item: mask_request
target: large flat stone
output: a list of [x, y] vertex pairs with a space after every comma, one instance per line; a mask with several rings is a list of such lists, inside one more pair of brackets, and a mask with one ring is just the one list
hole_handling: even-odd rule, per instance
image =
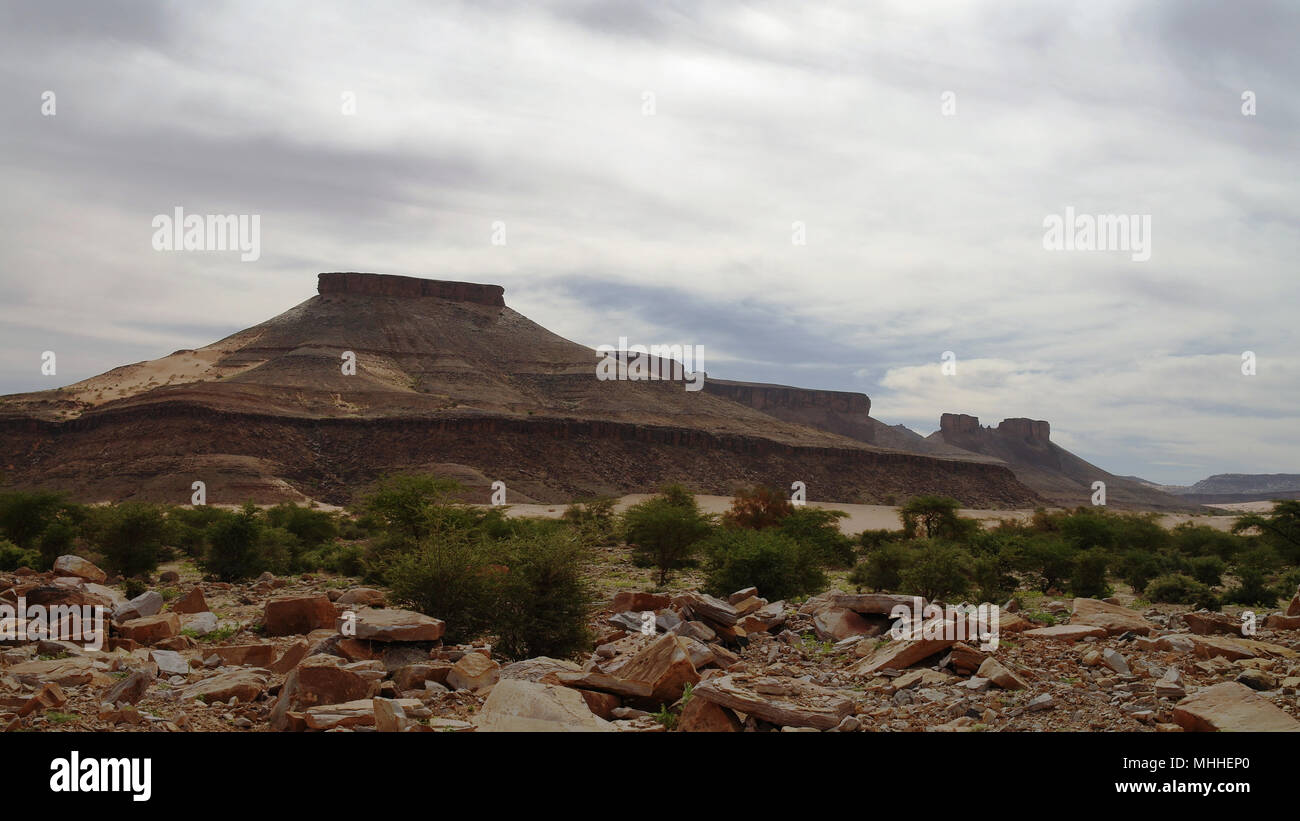
[[479, 732], [602, 732], [615, 730], [612, 725], [593, 714], [580, 693], [576, 690], [565, 687], [532, 682], [520, 679], [503, 679], [495, 686], [474, 720]]
[[1300, 732], [1300, 722], [1246, 686], [1233, 682], [1225, 682], [1204, 689], [1178, 702], [1173, 709], [1174, 721], [1188, 731], [1264, 732]]

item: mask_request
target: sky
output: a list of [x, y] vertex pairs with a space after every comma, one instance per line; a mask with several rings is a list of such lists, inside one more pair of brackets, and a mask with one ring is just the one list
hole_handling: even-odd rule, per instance
[[[1050, 420], [1053, 441], [1112, 472], [1182, 485], [1219, 472], [1300, 472], [1300, 265], [1300, 48], [1300, 5], [1293, 2], [756, 2], [228, 2], [43, 2], [0, 5], [0, 394], [57, 387], [125, 364], [207, 344], [312, 297], [318, 271], [369, 271], [502, 284], [510, 307], [580, 344], [702, 344], [709, 376], [867, 393], [874, 417], [930, 434], [943, 412]], [[261, 252], [156, 250], [154, 219], [180, 207], [188, 214], [259, 215]], [[1068, 211], [1144, 227], [1092, 250], [1072, 221], [1070, 248], [1052, 247], [1047, 226]], [[43, 352], [57, 353], [56, 374], [41, 373]]]

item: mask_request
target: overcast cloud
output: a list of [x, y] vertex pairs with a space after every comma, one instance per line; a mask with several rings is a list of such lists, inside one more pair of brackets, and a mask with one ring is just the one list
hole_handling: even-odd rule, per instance
[[[1300, 472], [1300, 364], [1296, 364], [1300, 154], [1300, 7], [1291, 2], [892, 3], [360, 2], [63, 3], [44, 0], [0, 9], [0, 393], [40, 389], [208, 342], [274, 315], [313, 295], [317, 271], [369, 270], [502, 284], [513, 308], [583, 345], [636, 341], [704, 344], [710, 376], [867, 392], [876, 417], [929, 434], [942, 412], [1051, 420], [1054, 440], [1113, 472], [1184, 484], [1216, 472]], [[151, 219], [179, 205], [189, 213], [261, 214], [261, 259], [240, 263], [238, 253], [153, 251]], [[1126, 251], [1045, 251], [1043, 219], [1068, 207], [1085, 214], [1152, 215], [1151, 260], [1135, 263]], [[58, 377], [40, 376], [40, 353], [58, 352]], [[56, 92], [57, 115], [41, 116], [42, 92]], [[957, 354], [956, 376], [939, 372], [943, 351]], [[1240, 373], [1245, 350], [1258, 355], [1257, 375]], [[341, 113], [342, 92], [356, 93], [356, 116]], [[1254, 92], [1257, 115], [1243, 116], [1242, 92]], [[492, 245], [493, 222], [505, 223], [507, 245]], [[806, 225], [806, 245], [792, 243], [792, 223]], [[955, 94], [955, 115], [942, 113], [943, 93]]]

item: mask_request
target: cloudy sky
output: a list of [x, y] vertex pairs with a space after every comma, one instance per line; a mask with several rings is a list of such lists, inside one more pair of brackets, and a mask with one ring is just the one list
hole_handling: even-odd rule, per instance
[[[63, 385], [119, 365], [206, 344], [311, 297], [317, 271], [375, 271], [502, 284], [511, 307], [585, 345], [631, 342], [704, 344], [709, 375], [868, 393], [875, 417], [931, 433], [943, 411], [1051, 420], [1054, 440], [1113, 472], [1184, 484], [1217, 472], [1300, 472], [1300, 299], [1300, 102], [1300, 6], [1292, 2], [772, 2], [242, 2], [165, 3], [39, 1], [0, 8], [0, 393]], [[237, 252], [154, 251], [152, 218], [180, 206], [189, 214], [260, 214], [261, 258], [242, 263]], [[1043, 220], [1068, 208], [1085, 215], [1150, 215], [1150, 260], [1138, 263], [1128, 250], [1047, 250]], [[42, 351], [58, 353], [57, 376], [40, 375]], [[1256, 375], [1242, 375], [1242, 352], [1256, 353]], [[956, 374], [941, 372], [942, 352], [956, 354]], [[42, 114], [44, 92], [54, 91], [55, 115]], [[504, 224], [505, 245], [492, 243], [494, 223]]]

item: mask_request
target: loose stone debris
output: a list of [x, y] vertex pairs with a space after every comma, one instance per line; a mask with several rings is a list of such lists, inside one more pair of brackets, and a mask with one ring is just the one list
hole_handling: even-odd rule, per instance
[[[443, 732], [743, 732], [770, 731], [878, 732], [1139, 731], [1300, 731], [1300, 594], [1283, 611], [1261, 615], [1258, 633], [1244, 637], [1232, 615], [1154, 608], [1139, 612], [1116, 603], [1083, 598], [1043, 605], [1057, 623], [1036, 622], [1013, 602], [1001, 611], [1000, 641], [988, 648], [977, 639], [909, 629], [943, 626], [895, 620], [896, 606], [916, 612], [927, 603], [915, 597], [831, 590], [800, 603], [767, 600], [753, 587], [726, 596], [621, 591], [597, 617], [593, 651], [580, 658], [501, 659], [490, 644], [445, 645], [443, 621], [389, 605], [386, 591], [360, 585], [343, 589], [308, 576], [233, 584], [169, 577], [166, 586], [126, 600], [93, 564], [77, 557], [60, 557], [53, 572], [0, 574], [0, 600], [102, 606], [111, 616], [109, 635], [98, 651], [67, 640], [0, 643], [0, 730]], [[646, 612], [654, 613], [652, 634], [642, 633]]]

